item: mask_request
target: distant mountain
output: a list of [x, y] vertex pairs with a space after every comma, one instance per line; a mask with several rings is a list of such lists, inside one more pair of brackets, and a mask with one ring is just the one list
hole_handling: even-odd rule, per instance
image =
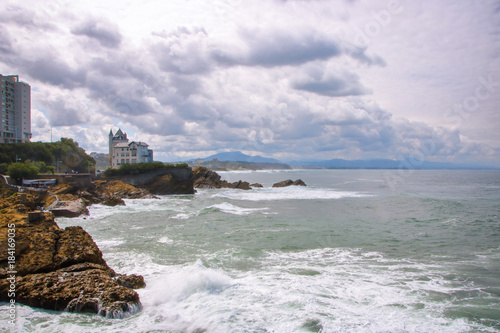
[[320, 160], [307, 160], [281, 161], [276, 159], [263, 157], [258, 155], [254, 156], [247, 155], [238, 151], [220, 153], [201, 159], [206, 162], [211, 162], [214, 158], [221, 162], [236, 162], [259, 163], [268, 163], [285, 165], [286, 167], [291, 166], [301, 168], [320, 168], [343, 169], [433, 169], [499, 169], [498, 167], [442, 162], [418, 161], [412, 160], [373, 159], [365, 160], [346, 160], [342, 159]]
[[283, 163], [278, 160], [271, 158], [266, 158], [258, 155], [254, 156], [247, 155], [239, 151], [233, 152], [225, 152], [212, 155], [203, 159], [205, 161], [212, 161], [215, 157], [219, 161], [236, 161], [241, 162], [262, 163]]

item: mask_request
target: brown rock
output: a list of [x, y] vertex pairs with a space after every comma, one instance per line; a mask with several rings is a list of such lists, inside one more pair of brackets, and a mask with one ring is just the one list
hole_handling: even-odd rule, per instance
[[284, 181], [283, 181], [273, 184], [273, 187], [279, 187], [296, 186], [306, 186], [306, 184], [300, 179], [293, 181], [289, 179]]
[[250, 185], [252, 188], [263, 188], [263, 185], [259, 183], [254, 183]]
[[239, 181], [232, 183], [226, 183], [227, 187], [226, 185], [225, 187], [238, 189], [249, 190], [251, 189], [250, 185], [248, 182], [239, 180]]
[[[92, 269], [80, 271], [68, 271], [61, 269], [53, 272], [26, 275], [18, 277], [16, 281], [16, 301], [30, 306], [59, 311], [82, 312], [97, 313], [104, 316], [115, 318], [123, 317], [125, 312], [132, 312], [140, 307], [139, 296], [135, 291], [120, 285], [112, 279], [108, 270]], [[3, 278], [0, 282], [0, 293], [7, 295], [9, 281]]]
[[[89, 213], [87, 206], [87, 202], [81, 198], [74, 198], [74, 200], [68, 200], [60, 201], [54, 204], [49, 210], [57, 217], [77, 217], [83, 215], [88, 215]], [[69, 197], [64, 199], [70, 199]]]
[[294, 181], [292, 185], [295, 186], [307, 186], [301, 179], [297, 179], [299, 180]]
[[215, 172], [210, 170], [205, 167], [200, 166], [193, 169], [193, 186], [196, 188], [222, 188], [221, 176]]
[[65, 267], [80, 263], [92, 263], [104, 266], [109, 270], [109, 268], [103, 258], [102, 253], [97, 246], [90, 235], [79, 226], [75, 226], [71, 227], [68, 227], [59, 234], [59, 238], [56, 245], [55, 254], [53, 258], [53, 262], [56, 269]]
[[102, 180], [94, 182], [96, 186], [94, 190], [93, 190], [96, 194], [104, 199], [108, 197], [115, 197], [131, 199], [144, 198], [149, 198], [153, 197], [149, 191], [145, 189], [135, 187], [135, 186], [127, 184], [119, 180], [115, 180], [105, 181]]
[[240, 180], [236, 182], [230, 183], [224, 180], [221, 180], [221, 176], [215, 172], [210, 170], [205, 167], [200, 166], [193, 169], [193, 183], [195, 188], [233, 188], [238, 189], [249, 190], [252, 188], [248, 182]]
[[132, 274], [130, 275], [119, 274], [114, 277], [115, 281], [119, 284], [125, 287], [133, 289], [138, 289], [143, 288], [147, 285], [146, 284], [143, 277], [139, 275]]
[[145, 186], [147, 190], [158, 195], [184, 194], [193, 194], [194, 192], [193, 187], [191, 181], [180, 180], [171, 174], [166, 174], [161, 176], [156, 177], [150, 184]]
[[115, 207], [114, 206], [122, 205], [120, 206], [125, 206], [125, 203], [122, 198], [114, 195], [112, 196], [106, 197], [102, 203], [103, 205]]
[[[55, 222], [53, 214], [45, 212], [29, 223], [27, 214], [30, 210], [30, 202], [37, 202], [31, 195], [15, 196], [0, 199], [0, 302], [9, 301], [8, 292], [12, 275], [9, 271], [16, 270], [16, 301], [31, 306], [54, 310], [97, 313], [110, 317], [123, 317], [124, 313], [137, 311], [141, 306], [138, 294], [124, 285], [135, 287], [145, 284], [141, 276], [123, 277], [123, 286], [113, 279], [116, 274], [105, 262], [100, 251], [89, 234], [80, 227], [69, 227], [64, 230], [60, 229]], [[9, 266], [9, 234], [15, 233], [15, 267]], [[28, 212], [21, 215], [17, 209], [21, 207]]]

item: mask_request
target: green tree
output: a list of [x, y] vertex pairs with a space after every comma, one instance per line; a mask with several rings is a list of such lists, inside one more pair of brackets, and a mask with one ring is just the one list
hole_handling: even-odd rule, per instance
[[0, 163], [0, 174], [5, 174], [7, 173], [8, 165], [7, 163]]
[[14, 163], [10, 165], [9, 166], [7, 172], [8, 175], [14, 180], [18, 183], [24, 178], [33, 178], [37, 176], [39, 171], [39, 169], [34, 166], [30, 164], [20, 163]]
[[53, 166], [47, 166], [46, 168], [47, 172], [52, 174], [53, 176], [54, 174], [56, 170], [57, 169]]

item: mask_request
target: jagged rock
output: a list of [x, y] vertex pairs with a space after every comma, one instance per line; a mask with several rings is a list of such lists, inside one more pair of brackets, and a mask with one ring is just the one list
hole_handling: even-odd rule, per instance
[[147, 285], [146, 284], [143, 277], [139, 275], [132, 274], [130, 275], [126, 275], [120, 274], [114, 277], [114, 278], [117, 283], [125, 287], [133, 289], [138, 289], [143, 288]]
[[293, 181], [289, 179], [284, 181], [283, 181], [273, 184], [273, 187], [279, 187], [296, 186], [306, 186], [306, 184], [300, 179]]
[[231, 188], [248, 190], [252, 189], [249, 183], [245, 181], [240, 180], [236, 182], [230, 183], [224, 180], [221, 180], [221, 176], [215, 172], [210, 170], [205, 167], [199, 167], [193, 168], [193, 183], [195, 188]]
[[[139, 297], [137, 293], [129, 288], [123, 286], [111, 278], [109, 271], [100, 269], [94, 269], [70, 271], [63, 269], [47, 273], [30, 274], [18, 277], [16, 281], [16, 301], [31, 306], [60, 311], [64, 310], [72, 312], [85, 312], [94, 313], [109, 317], [121, 317], [126, 312], [140, 306]], [[8, 286], [8, 280], [0, 280], [0, 292], [7, 294]]]
[[117, 196], [108, 196], [110, 197], [106, 197], [102, 203], [104, 205], [108, 206], [112, 206], [112, 207], [120, 205], [125, 206], [125, 203], [122, 198], [121, 198]]
[[87, 206], [87, 202], [81, 198], [76, 198], [75, 200], [67, 201], [60, 201], [54, 204], [50, 209], [53, 214], [58, 217], [77, 217], [83, 215], [88, 215], [89, 213]]
[[[89, 312], [111, 317], [122, 317], [125, 313], [138, 310], [141, 306], [138, 294], [125, 286], [140, 286], [141, 276], [122, 277], [122, 281], [130, 281], [121, 285], [112, 278], [117, 275], [105, 262], [100, 251], [90, 235], [80, 227], [70, 227], [61, 230], [55, 222], [53, 214], [46, 212], [38, 219], [28, 222], [27, 213], [21, 213], [16, 209], [20, 206], [29, 211], [29, 201], [36, 202], [29, 194], [28, 196], [15, 196], [0, 199], [0, 291], [0, 302], [9, 302], [8, 293], [10, 286], [11, 270], [16, 269], [16, 302], [52, 310], [64, 310], [78, 312]], [[15, 268], [9, 265], [8, 237], [9, 229], [15, 229]]]
[[75, 226], [71, 227], [68, 227], [59, 234], [59, 238], [56, 245], [56, 250], [53, 258], [53, 262], [56, 268], [62, 268], [80, 263], [92, 263], [104, 266], [109, 270], [109, 268], [103, 258], [102, 253], [97, 246], [90, 235], [80, 226]]
[[171, 174], [167, 174], [156, 177], [149, 185], [147, 185], [144, 187], [152, 193], [159, 195], [182, 194], [193, 194], [194, 192], [193, 186], [191, 180], [186, 181], [177, 179], [176, 177]]
[[253, 188], [263, 188], [263, 185], [259, 183], [254, 183], [249, 185]]
[[226, 181], [222, 181], [221, 183], [221, 187], [226, 188], [233, 188], [237, 189], [250, 190], [251, 188], [249, 183], [248, 182], [239, 180], [239, 181], [231, 183], [229, 183]]
[[205, 167], [200, 166], [193, 169], [193, 186], [196, 188], [222, 188], [221, 176], [215, 172], [210, 170]]
[[106, 198], [115, 196], [121, 198], [133, 199], [142, 198], [153, 198], [150, 192], [146, 189], [138, 188], [132, 185], [127, 184], [119, 180], [115, 180], [105, 181], [102, 180], [94, 182], [96, 186], [93, 192], [104, 200]]
[[301, 179], [297, 179], [299, 180], [294, 181], [292, 185], [295, 186], [307, 186]]

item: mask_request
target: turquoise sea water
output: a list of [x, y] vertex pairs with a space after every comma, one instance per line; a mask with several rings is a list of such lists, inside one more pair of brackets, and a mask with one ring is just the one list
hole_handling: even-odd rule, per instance
[[[122, 319], [112, 319], [91, 315], [51, 312], [19, 305], [17, 327], [19, 332], [500, 332], [500, 171], [492, 171], [295, 170], [264, 172], [227, 172], [220, 175], [228, 181], [244, 180], [261, 183], [266, 187], [249, 191], [226, 189], [203, 189], [194, 195], [162, 197], [158, 200], [126, 200], [127, 207], [92, 206], [89, 217], [57, 220], [60, 227], [80, 225], [92, 235], [110, 266], [118, 272], [140, 274], [146, 278], [147, 287], [139, 292], [143, 306], [142, 311]], [[303, 179], [308, 187], [271, 188], [274, 181]], [[0, 320], [5, 320], [5, 311], [0, 311]]]

